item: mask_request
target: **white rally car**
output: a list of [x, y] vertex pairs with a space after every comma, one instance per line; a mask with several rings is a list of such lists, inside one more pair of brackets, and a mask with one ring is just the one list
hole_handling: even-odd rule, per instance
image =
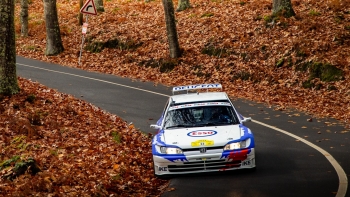
[[[245, 118], [237, 112], [229, 98], [225, 92], [213, 92], [211, 91], [190, 93], [194, 90], [214, 88], [222, 88], [221, 84], [201, 84], [197, 85], [193, 85], [174, 87], [173, 94], [167, 102], [162, 115], [155, 125], [151, 125], [151, 128], [157, 129], [158, 133], [154, 137], [152, 143], [152, 150], [155, 175], [159, 177], [166, 175], [219, 171], [242, 169], [255, 169], [255, 146], [253, 132], [242, 123], [252, 120], [249, 118]], [[187, 93], [173, 95], [181, 91], [186, 91]]]

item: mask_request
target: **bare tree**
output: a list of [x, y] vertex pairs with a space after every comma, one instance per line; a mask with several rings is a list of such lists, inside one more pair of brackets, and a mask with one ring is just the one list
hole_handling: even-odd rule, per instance
[[182, 11], [187, 9], [191, 7], [190, 5], [190, 1], [188, 0], [179, 0], [178, 2], [178, 6], [176, 11]]
[[58, 20], [56, 2], [56, 0], [44, 0], [44, 11], [46, 27], [46, 49], [45, 54], [48, 55], [55, 55], [61, 53], [64, 49], [61, 38], [59, 25]]
[[21, 0], [21, 10], [20, 14], [21, 28], [21, 36], [26, 36], [24, 37], [28, 36], [28, 0]]
[[0, 3], [0, 63], [0, 94], [4, 94], [9, 95], [15, 94], [19, 92], [19, 88], [17, 80], [16, 67], [16, 54], [15, 39], [14, 16], [14, 0], [1, 0]]
[[96, 9], [97, 12], [104, 12], [105, 10], [104, 9], [103, 0], [94, 0], [94, 2]]
[[271, 14], [276, 15], [281, 14], [285, 17], [288, 18], [296, 15], [292, 7], [292, 5], [291, 0], [273, 0], [273, 4], [272, 9], [273, 13]]
[[170, 53], [170, 57], [173, 58], [177, 58], [181, 56], [181, 53], [179, 45], [177, 32], [176, 28], [175, 15], [174, 9], [173, 2], [172, 0], [162, 0], [162, 1], [164, 8], [165, 17], [167, 34], [169, 46]]

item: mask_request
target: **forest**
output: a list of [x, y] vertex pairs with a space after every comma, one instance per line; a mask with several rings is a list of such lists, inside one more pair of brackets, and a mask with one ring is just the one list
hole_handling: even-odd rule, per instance
[[[44, 1], [28, 0], [28, 36], [21, 36], [21, 2], [16, 0], [15, 8], [16, 55], [77, 68], [131, 78], [133, 80], [150, 81], [169, 86], [208, 83], [220, 83], [228, 94], [233, 98], [240, 98], [262, 103], [276, 110], [285, 110], [290, 107], [307, 113], [312, 117], [324, 117], [337, 119], [345, 128], [343, 133], [349, 133], [350, 105], [350, 74], [349, 70], [350, 58], [350, 5], [348, 1], [334, 0], [323, 1], [311, 0], [291, 0], [295, 16], [287, 17], [281, 13], [272, 15], [272, 0], [200, 0], [190, 1], [190, 8], [175, 12], [176, 27], [181, 55], [175, 58], [170, 57], [164, 9], [162, 1], [110, 0], [103, 1], [104, 11], [99, 11], [96, 16], [84, 15], [83, 19], [88, 25], [82, 52], [81, 47], [83, 35], [79, 17], [80, 4], [78, 0], [57, 0], [58, 22], [64, 50], [54, 55], [45, 55], [47, 43], [46, 24], [44, 13]], [[114, 114], [110, 114], [80, 99], [61, 93], [30, 80], [18, 77], [20, 92], [11, 96], [1, 95], [0, 100], [0, 194], [6, 196], [26, 196], [30, 194], [41, 196], [110, 196], [159, 196], [165, 189], [172, 190], [176, 188], [167, 188], [168, 181], [155, 178], [152, 171], [151, 144], [151, 135], [144, 134]], [[133, 151], [137, 146], [145, 148]]]

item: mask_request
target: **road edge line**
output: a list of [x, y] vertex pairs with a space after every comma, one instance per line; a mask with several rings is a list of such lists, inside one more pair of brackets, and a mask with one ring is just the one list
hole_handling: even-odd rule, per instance
[[256, 123], [274, 130], [278, 131], [282, 133], [298, 140], [315, 149], [325, 156], [328, 161], [329, 161], [336, 171], [339, 179], [339, 183], [338, 190], [336, 196], [337, 197], [345, 197], [347, 191], [348, 183], [347, 176], [344, 170], [331, 154], [326, 151], [318, 146], [298, 136], [281, 129], [278, 128], [253, 119], [252, 118], [252, 122]]

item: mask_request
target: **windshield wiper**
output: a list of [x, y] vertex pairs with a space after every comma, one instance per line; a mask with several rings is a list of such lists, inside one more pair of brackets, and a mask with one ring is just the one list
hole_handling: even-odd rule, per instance
[[215, 122], [209, 122], [195, 125], [199, 127], [210, 126], [217, 126], [228, 125], [232, 125], [235, 123], [231, 123], [224, 121], [219, 121]]
[[212, 122], [206, 122], [208, 123], [197, 124], [195, 125], [199, 127], [210, 126], [215, 126], [218, 124], [215, 122], [216, 123]]
[[182, 124], [178, 125], [170, 126], [166, 127], [166, 129], [178, 127], [187, 127], [191, 125], [183, 125]]

